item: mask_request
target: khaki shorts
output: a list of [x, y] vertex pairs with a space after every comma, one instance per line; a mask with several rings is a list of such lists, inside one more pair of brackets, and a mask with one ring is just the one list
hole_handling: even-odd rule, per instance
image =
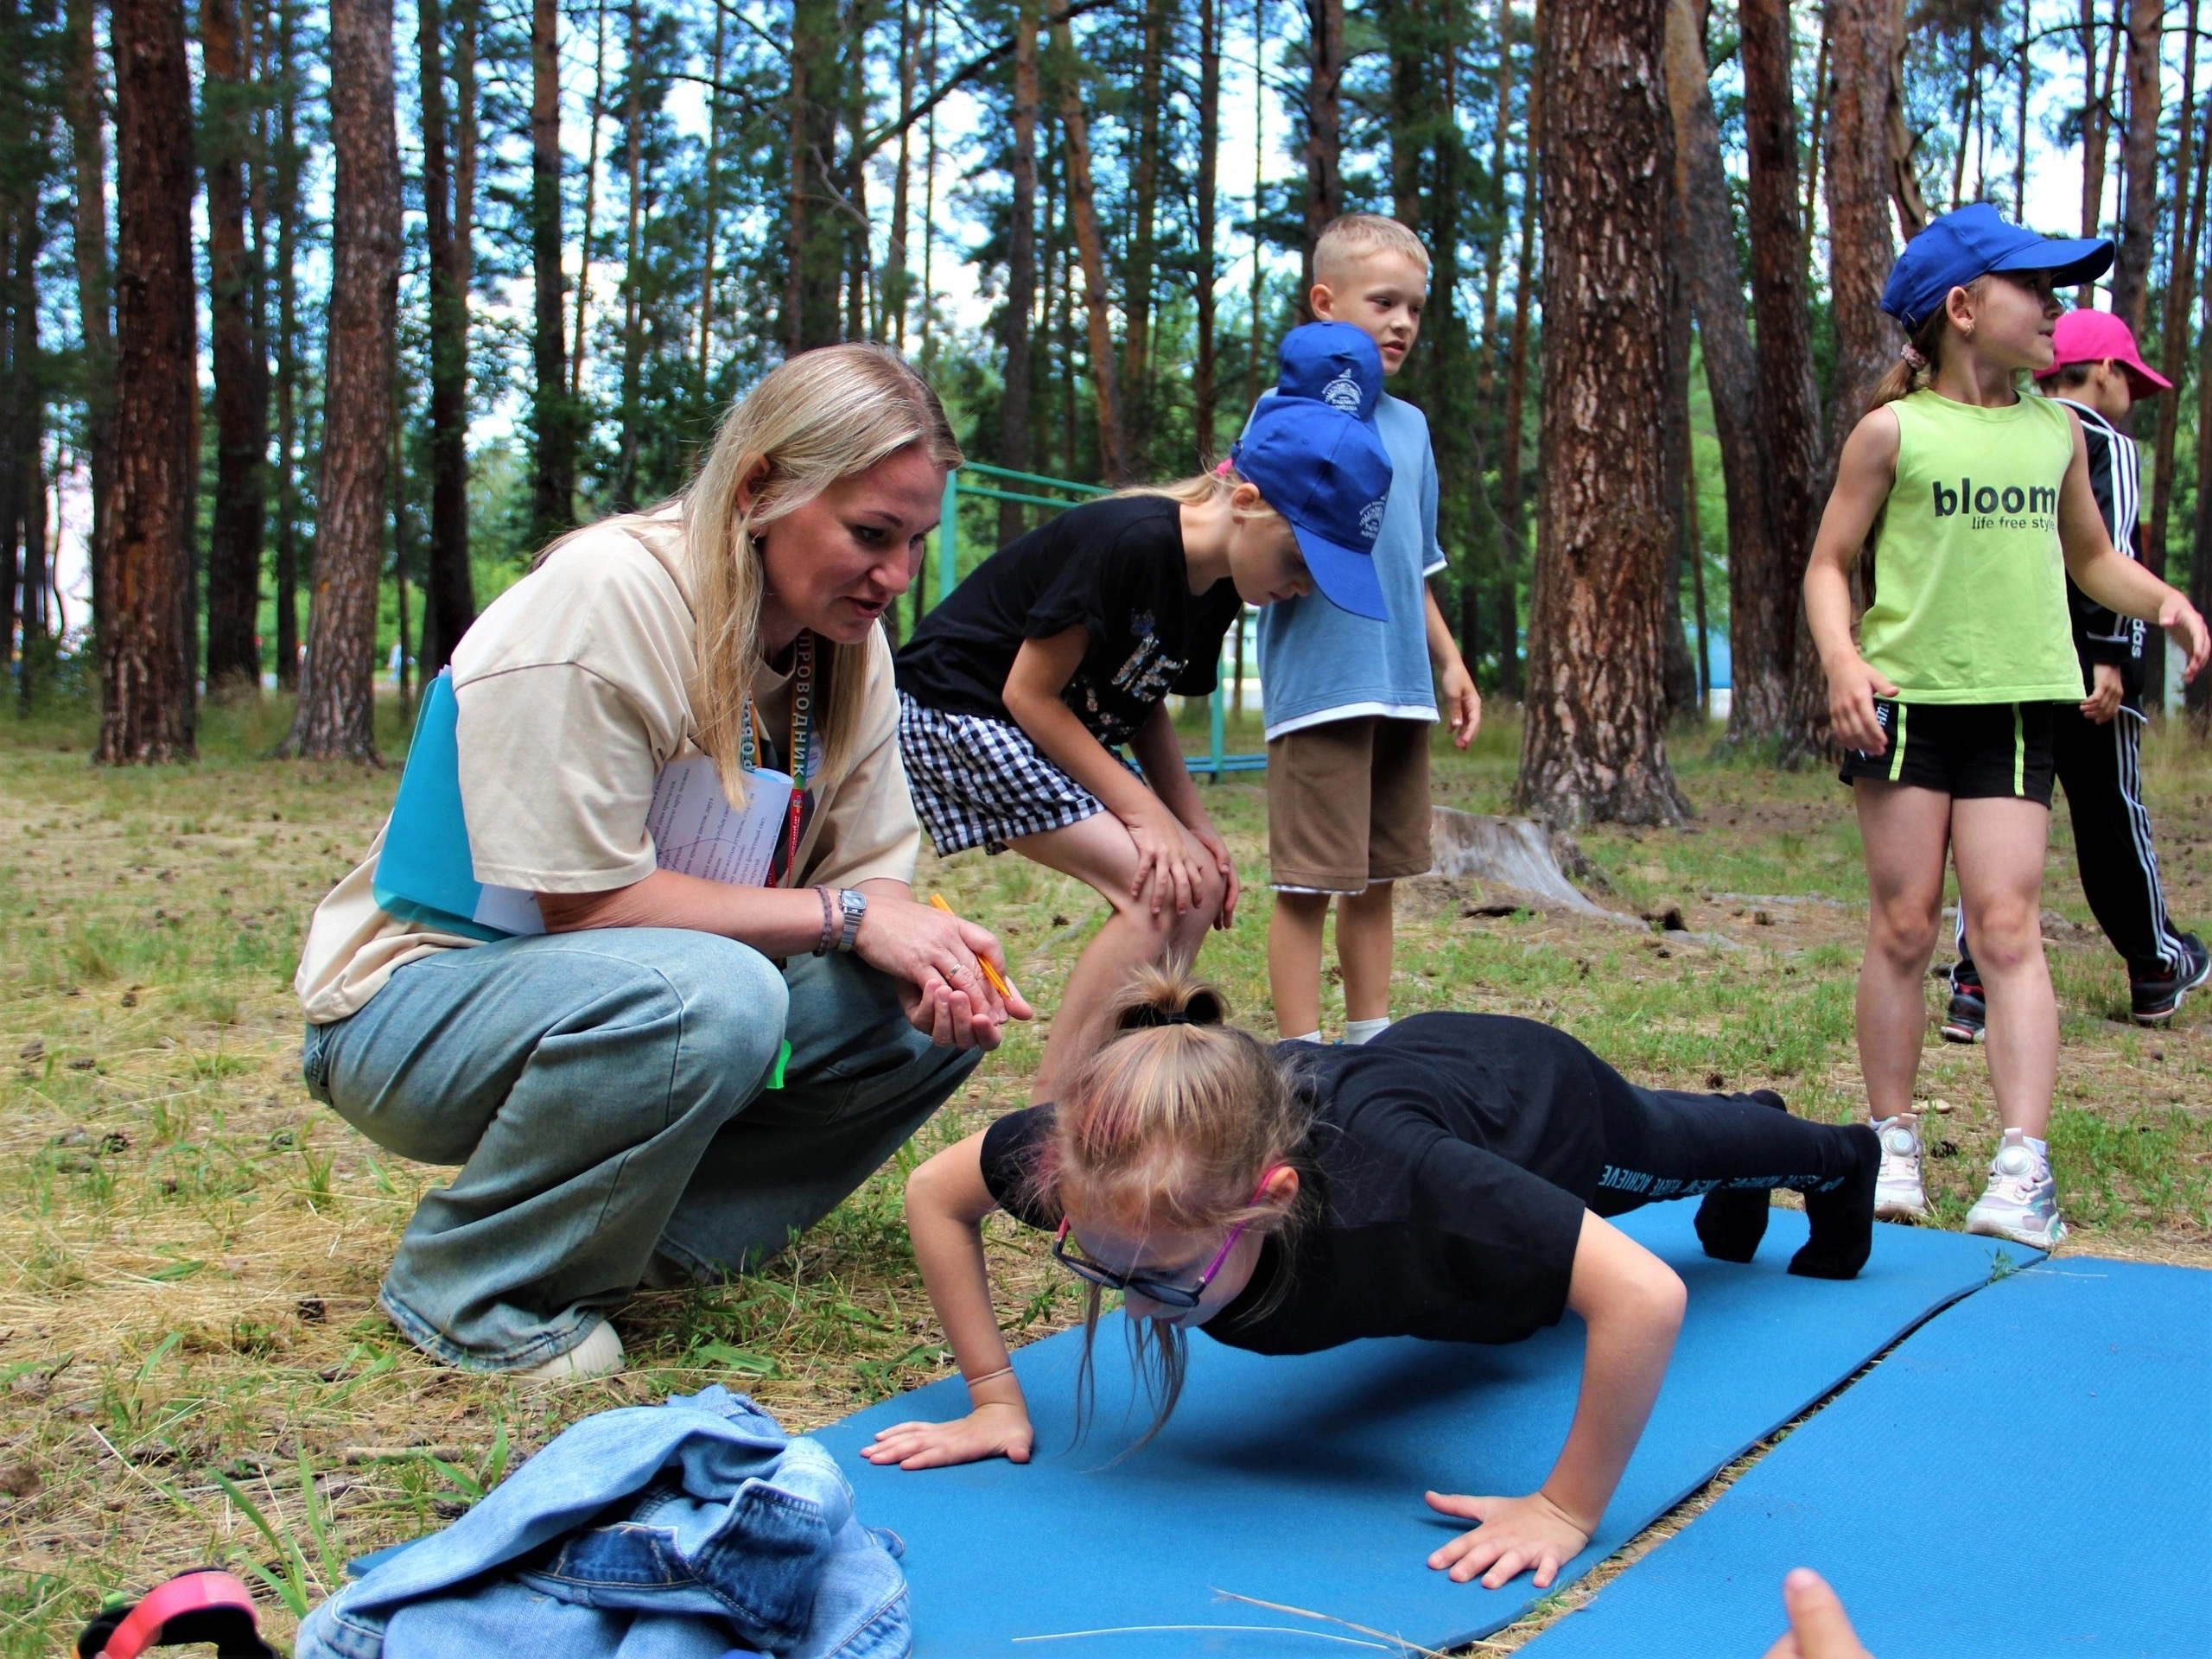
[[1430, 721], [1395, 718], [1363, 717], [1302, 728], [1268, 741], [1267, 779], [1272, 884], [1279, 889], [1358, 893], [1372, 882], [1414, 876], [1432, 868], [1429, 772]]

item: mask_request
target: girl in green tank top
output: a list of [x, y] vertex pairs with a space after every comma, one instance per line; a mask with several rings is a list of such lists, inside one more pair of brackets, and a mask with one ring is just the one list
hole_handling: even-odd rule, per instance
[[[2112, 548], [2088, 482], [2085, 443], [2071, 411], [2021, 390], [2022, 378], [2053, 362], [2054, 283], [2091, 280], [2110, 264], [2109, 243], [2049, 244], [1977, 205], [1936, 220], [1906, 248], [1882, 305], [1905, 325], [1910, 340], [1846, 445], [1804, 581], [1807, 620], [1827, 680], [1832, 729], [1855, 795], [1869, 873], [1869, 929], [1857, 996], [1858, 1045], [1872, 1119], [1885, 1147], [1876, 1212], [1891, 1219], [1927, 1216], [1912, 1097], [1927, 1018], [1923, 985], [1936, 941], [1948, 854], [1986, 991], [1989, 1067], [2005, 1138], [1967, 1228], [2048, 1249], [2063, 1234], [2044, 1136], [2056, 1078], [2059, 1020], [2040, 936], [2041, 888], [2050, 803], [2049, 705], [2082, 696], [2069, 625], [2065, 577], [2116, 613], [2155, 620], [2184, 647], [2193, 676], [2208, 654], [2204, 622], [2180, 594]], [[1869, 603], [1854, 641], [1850, 577], [1872, 539]]]

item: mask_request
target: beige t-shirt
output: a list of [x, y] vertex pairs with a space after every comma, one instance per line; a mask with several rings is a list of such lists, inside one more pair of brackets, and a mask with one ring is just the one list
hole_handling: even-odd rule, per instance
[[[694, 616], [684, 586], [680, 528], [675, 507], [607, 520], [575, 536], [484, 612], [453, 655], [461, 785], [475, 875], [482, 882], [540, 892], [589, 893], [625, 887], [652, 873], [656, 854], [645, 822], [658, 770], [696, 747], [692, 685], [696, 671]], [[867, 696], [854, 762], [840, 775], [815, 779], [815, 805], [794, 863], [798, 885], [849, 886], [881, 877], [911, 883], [920, 841], [897, 745], [898, 708], [890, 647], [880, 629], [870, 635]], [[430, 952], [477, 943], [385, 913], [372, 898], [372, 875], [385, 833], [380, 830], [365, 859], [315, 909], [294, 985], [310, 1022], [328, 1023], [357, 1013], [401, 966]], [[790, 728], [790, 679], [761, 664], [753, 678], [756, 729], [780, 744]]]

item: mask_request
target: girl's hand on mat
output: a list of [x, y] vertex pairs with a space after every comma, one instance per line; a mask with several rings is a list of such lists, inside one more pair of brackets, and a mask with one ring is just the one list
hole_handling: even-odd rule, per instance
[[1188, 832], [1211, 857], [1224, 884], [1224, 898], [1212, 925], [1218, 930], [1226, 931], [1233, 926], [1240, 886], [1233, 861], [1218, 831], [1209, 822], [1189, 828]]
[[1432, 1569], [1448, 1570], [1451, 1580], [1465, 1584], [1481, 1573], [1485, 1588], [1499, 1589], [1523, 1571], [1533, 1570], [1535, 1588], [1548, 1588], [1562, 1567], [1588, 1544], [1591, 1534], [1540, 1491], [1520, 1497], [1452, 1496], [1430, 1491], [1426, 1500], [1438, 1512], [1483, 1522], [1433, 1553], [1427, 1562]]
[[1791, 1629], [1768, 1650], [1765, 1659], [1872, 1659], [1852, 1627], [1838, 1595], [1817, 1573], [1798, 1567], [1784, 1577], [1783, 1599]]
[[1854, 652], [1824, 664], [1829, 688], [1829, 709], [1833, 734], [1841, 747], [1873, 756], [1887, 752], [1889, 737], [1876, 717], [1875, 699], [1896, 699], [1899, 690]]
[[2212, 652], [2212, 639], [2209, 639], [2206, 622], [2202, 614], [2182, 595], [2176, 592], [2163, 604], [2157, 622], [2186, 656], [2184, 681], [2193, 681]]
[[879, 1465], [893, 1464], [908, 1471], [964, 1464], [1001, 1456], [1018, 1464], [1029, 1462], [1035, 1434], [1024, 1406], [1017, 1402], [988, 1402], [977, 1406], [966, 1418], [939, 1423], [909, 1421], [878, 1432], [874, 1445], [862, 1449], [861, 1456]]
[[1156, 918], [1171, 901], [1176, 915], [1186, 914], [1193, 906], [1195, 892], [1203, 885], [1204, 851], [1166, 805], [1149, 797], [1149, 804], [1124, 821], [1139, 856], [1130, 890], [1132, 898], [1141, 898], [1150, 885], [1152, 912]]

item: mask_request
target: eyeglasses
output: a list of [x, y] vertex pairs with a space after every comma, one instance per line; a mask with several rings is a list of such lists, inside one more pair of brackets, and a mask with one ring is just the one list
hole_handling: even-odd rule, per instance
[[[1052, 1249], [1055, 1259], [1081, 1279], [1102, 1287], [1136, 1294], [1165, 1306], [1186, 1311], [1198, 1306], [1205, 1291], [1249, 1224], [1249, 1220], [1235, 1224], [1194, 1285], [1183, 1286], [1140, 1273], [1122, 1274], [1068, 1250], [1071, 1223], [1065, 1217], [1057, 1232]], [[1278, 1166], [1272, 1166], [1262, 1174], [1249, 1202], [1256, 1202]]]

